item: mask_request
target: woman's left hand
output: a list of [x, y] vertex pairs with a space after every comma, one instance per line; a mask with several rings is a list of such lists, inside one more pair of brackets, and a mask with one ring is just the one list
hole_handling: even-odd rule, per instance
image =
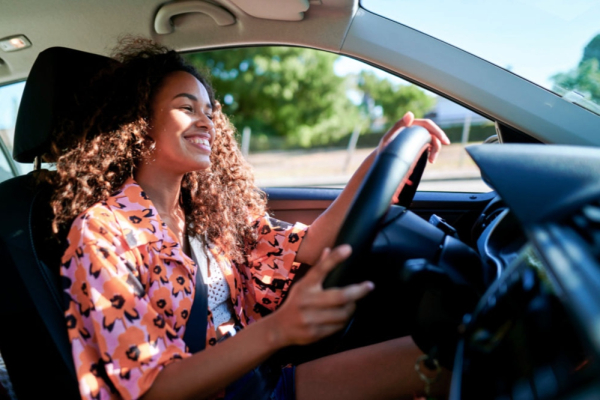
[[429, 162], [434, 163], [441, 149], [441, 145], [449, 145], [450, 142], [446, 134], [432, 121], [428, 119], [415, 119], [414, 114], [409, 111], [398, 121], [390, 129], [383, 137], [380, 142], [377, 149], [377, 153], [381, 152], [385, 146], [393, 140], [404, 128], [416, 125], [424, 128], [432, 135], [431, 147], [429, 157]]
[[[428, 119], [415, 119], [413, 112], [407, 112], [382, 138], [376, 150], [370, 154], [360, 166], [342, 192], [330, 207], [318, 218], [313, 223], [305, 236], [296, 256], [296, 261], [311, 264], [316, 263], [321, 253], [325, 247], [332, 247], [334, 243], [349, 206], [357, 190], [375, 158], [404, 128], [417, 125], [426, 129], [432, 137], [429, 161], [433, 163], [437, 157], [442, 145], [450, 144], [448, 137], [434, 122]], [[397, 190], [393, 197], [393, 202], [397, 202], [403, 185], [399, 185]]]

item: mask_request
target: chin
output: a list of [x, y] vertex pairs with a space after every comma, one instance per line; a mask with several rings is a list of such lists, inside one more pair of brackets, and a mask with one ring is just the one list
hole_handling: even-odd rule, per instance
[[192, 172], [207, 172], [211, 170], [212, 165], [210, 161], [206, 162], [204, 162], [196, 166], [197, 167], [190, 171]]

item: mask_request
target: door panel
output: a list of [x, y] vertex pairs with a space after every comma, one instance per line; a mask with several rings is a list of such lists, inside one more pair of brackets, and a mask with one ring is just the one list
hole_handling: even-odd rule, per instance
[[304, 188], [268, 188], [264, 189], [268, 196], [268, 205], [269, 209], [277, 219], [290, 222], [300, 222], [309, 225], [335, 200], [341, 191], [341, 189]]
[[[495, 192], [483, 193], [456, 193], [434, 192], [417, 192], [411, 206], [411, 210], [428, 221], [432, 214], [438, 215], [457, 229], [462, 240], [469, 243], [471, 228], [485, 206], [496, 196]], [[266, 188], [269, 209], [277, 219], [292, 222], [299, 222], [310, 224], [335, 200], [342, 189], [302, 188]]]

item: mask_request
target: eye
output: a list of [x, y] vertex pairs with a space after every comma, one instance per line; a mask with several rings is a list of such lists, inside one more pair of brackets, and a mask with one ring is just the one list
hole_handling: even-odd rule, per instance
[[189, 112], [193, 112], [193, 107], [189, 105], [183, 105], [185, 106], [181, 106], [180, 109], [185, 110]]
[[213, 115], [208, 113], [206, 114], [205, 114], [208, 119], [213, 120]]

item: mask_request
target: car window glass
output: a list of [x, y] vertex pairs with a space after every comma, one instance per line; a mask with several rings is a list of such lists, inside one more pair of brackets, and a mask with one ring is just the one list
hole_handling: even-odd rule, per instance
[[14, 175], [11, 169], [10, 165], [4, 152], [0, 150], [0, 182], [1, 182], [10, 178], [14, 176]]
[[504, 68], [564, 97], [568, 100], [600, 114], [600, 26], [600, 3], [595, 0], [552, 1], [522, 0], [486, 1], [464, 0], [361, 0], [361, 6], [373, 12], [411, 27], [464, 50]]
[[444, 148], [436, 163], [426, 168], [419, 190], [432, 191], [485, 192], [490, 190], [481, 179], [479, 171], [463, 149], [467, 143], [478, 143], [495, 134], [494, 123], [458, 105], [390, 74], [353, 59], [321, 51], [292, 47], [255, 47], [253, 48], [231, 49], [186, 54], [186, 58], [199, 68], [208, 70], [217, 96], [238, 132], [238, 140], [244, 154], [253, 166], [258, 185], [264, 187], [308, 186], [315, 187], [343, 187], [366, 156], [372, 152], [387, 129], [407, 111], [413, 111], [418, 118], [430, 118], [439, 124], [454, 143]]
[[3, 141], [0, 145], [0, 181], [4, 177], [11, 177], [14, 175], [10, 163], [13, 165], [16, 170], [17, 174], [23, 174], [32, 170], [32, 165], [28, 164], [23, 164], [12, 161], [12, 155], [14, 132], [18, 109], [25, 83], [19, 82], [0, 87], [0, 141]]

